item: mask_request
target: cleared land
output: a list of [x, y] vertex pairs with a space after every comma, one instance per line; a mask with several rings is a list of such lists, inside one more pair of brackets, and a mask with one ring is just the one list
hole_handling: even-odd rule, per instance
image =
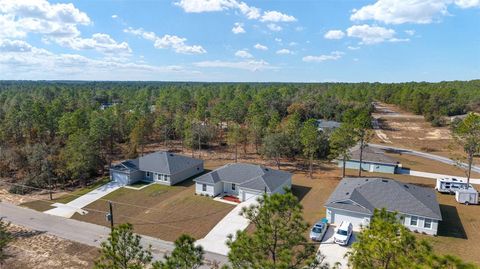
[[[136, 204], [140, 207], [124, 206], [120, 204], [115, 204], [114, 209], [117, 214], [115, 218], [115, 223], [128, 222], [133, 223], [138, 233], [155, 236], [167, 240], [174, 240], [181, 233], [189, 233], [198, 238], [203, 237], [222, 218], [231, 210], [234, 206], [214, 201], [210, 198], [194, 195], [194, 187], [191, 180], [181, 185], [170, 187], [159, 185], [152, 185], [141, 190], [121, 189], [104, 198], [115, 202]], [[445, 254], [454, 254], [466, 260], [480, 264], [480, 206], [467, 206], [455, 203], [454, 196], [438, 194], [444, 220], [440, 225], [438, 237], [417, 235], [431, 242], [436, 250]], [[309, 179], [305, 163], [284, 160], [281, 169], [294, 173], [292, 191], [299, 198], [303, 206], [305, 219], [311, 224], [325, 216], [324, 204], [341, 179], [341, 171], [333, 163], [318, 163], [313, 179]], [[413, 169], [431, 172], [461, 175], [462, 172], [453, 167], [437, 162], [413, 156], [402, 155], [397, 157], [403, 158], [403, 165]], [[109, 226], [105, 219], [105, 213], [108, 209], [106, 201], [98, 201], [86, 207], [95, 210], [84, 216], [76, 215], [73, 218]], [[206, 169], [213, 169], [232, 161], [232, 153], [225, 152], [217, 153], [205, 150], [200, 157], [206, 160], [205, 165]], [[433, 179], [414, 177], [406, 175], [395, 175], [375, 173], [363, 173], [364, 176], [387, 177], [424, 186], [433, 187], [435, 182]], [[270, 160], [263, 160], [253, 153], [245, 155], [240, 155], [242, 162], [262, 163], [275, 168]], [[358, 171], [347, 170], [347, 175], [353, 176], [357, 175]], [[145, 207], [152, 208], [148, 211]]]
[[9, 230], [14, 236], [15, 240], [6, 249], [7, 254], [13, 256], [8, 259], [2, 268], [17, 269], [53, 269], [76, 268], [92, 268], [94, 260], [98, 257], [99, 253], [97, 248], [66, 240], [44, 233], [27, 229], [16, 225], [10, 225]]
[[[393, 105], [378, 103], [373, 117], [377, 119], [380, 130], [376, 130], [376, 135], [372, 142], [427, 152], [454, 159], [463, 158], [465, 155], [461, 146], [454, 142], [449, 126], [441, 127], [432, 127], [430, 123], [425, 121], [424, 117], [420, 115], [415, 115], [409, 112], [403, 110]], [[476, 164], [480, 163], [480, 158], [476, 158]]]
[[122, 188], [89, 205], [85, 209], [89, 213], [85, 215], [76, 214], [72, 217], [78, 220], [85, 221], [106, 226], [110, 224], [105, 220], [105, 215], [108, 210], [108, 200], [113, 201], [114, 219], [115, 223], [123, 223], [128, 222], [133, 224], [135, 231], [141, 234], [153, 236], [164, 240], [173, 241], [183, 233], [187, 233], [196, 238], [202, 238], [235, 206], [211, 200], [211, 198], [194, 195], [194, 186], [192, 181], [189, 180], [180, 185], [174, 186], [166, 186], [157, 184], [153, 184], [140, 190], [135, 190], [126, 188]]

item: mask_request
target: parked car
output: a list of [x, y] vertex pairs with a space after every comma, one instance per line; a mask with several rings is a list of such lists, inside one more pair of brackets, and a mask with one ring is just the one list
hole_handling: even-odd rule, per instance
[[352, 235], [353, 231], [353, 226], [351, 222], [345, 221], [343, 221], [337, 229], [334, 235], [334, 242], [340, 245], [346, 246], [348, 243]]
[[314, 241], [321, 241], [326, 233], [326, 232], [328, 229], [328, 220], [325, 218], [322, 219], [313, 225], [313, 226], [310, 233], [310, 239]]

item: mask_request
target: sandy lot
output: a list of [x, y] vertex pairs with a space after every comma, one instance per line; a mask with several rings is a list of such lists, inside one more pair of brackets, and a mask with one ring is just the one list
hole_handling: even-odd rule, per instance
[[4, 268], [15, 269], [57, 269], [90, 268], [93, 266], [93, 262], [98, 256], [98, 248], [87, 246], [82, 244], [59, 238], [51, 235], [33, 231], [27, 229], [16, 225], [12, 225], [8, 228], [14, 235], [16, 239], [7, 249], [7, 253], [12, 256], [5, 263]]
[[[410, 113], [403, 110], [393, 105], [379, 103], [373, 117], [377, 119], [380, 130], [376, 130], [376, 135], [372, 142], [427, 152], [447, 157], [453, 159], [463, 158], [465, 155], [461, 146], [454, 142], [449, 126], [441, 127], [432, 127], [431, 124], [425, 121], [423, 116]], [[480, 161], [478, 157], [475, 162], [479, 165]]]

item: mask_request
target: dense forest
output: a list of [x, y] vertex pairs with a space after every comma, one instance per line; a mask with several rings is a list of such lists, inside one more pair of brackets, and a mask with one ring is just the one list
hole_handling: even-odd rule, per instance
[[[182, 147], [200, 149], [214, 146], [246, 150], [247, 145], [253, 146], [256, 152], [268, 157], [294, 157], [308, 154], [312, 158], [325, 158], [330, 155], [328, 138], [323, 133], [316, 138], [315, 146], [309, 149], [308, 130], [309, 119], [325, 119], [342, 121], [350, 110], [360, 109], [372, 112], [371, 102], [376, 100], [396, 104], [407, 110], [423, 115], [434, 124], [443, 124], [443, 117], [480, 110], [480, 80], [466, 82], [414, 83], [386, 84], [376, 83], [333, 83], [311, 84], [263, 83], [201, 83], [147, 82], [54, 82], [6, 81], [0, 82], [0, 177], [34, 187], [63, 186], [70, 184], [85, 184], [95, 176], [104, 174], [114, 158], [132, 158], [142, 154], [147, 143], [164, 143], [167, 147], [171, 141], [181, 142]], [[10, 191], [20, 191], [15, 186]]]

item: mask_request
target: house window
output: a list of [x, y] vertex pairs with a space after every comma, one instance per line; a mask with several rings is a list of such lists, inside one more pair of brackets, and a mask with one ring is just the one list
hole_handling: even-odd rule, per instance
[[146, 177], [150, 177], [150, 172], [146, 172]]
[[410, 222], [410, 226], [417, 226], [418, 224], [418, 217], [412, 216], [411, 215]]
[[424, 228], [431, 229], [432, 227], [432, 220], [430, 219], [425, 219], [424, 224]]
[[203, 192], [207, 191], [207, 185], [206, 184], [202, 184], [202, 191], [205, 191]]
[[168, 181], [169, 180], [169, 176], [165, 175], [164, 177], [164, 181]]
[[233, 190], [237, 189], [236, 188], [236, 184], [232, 183], [231, 188]]

